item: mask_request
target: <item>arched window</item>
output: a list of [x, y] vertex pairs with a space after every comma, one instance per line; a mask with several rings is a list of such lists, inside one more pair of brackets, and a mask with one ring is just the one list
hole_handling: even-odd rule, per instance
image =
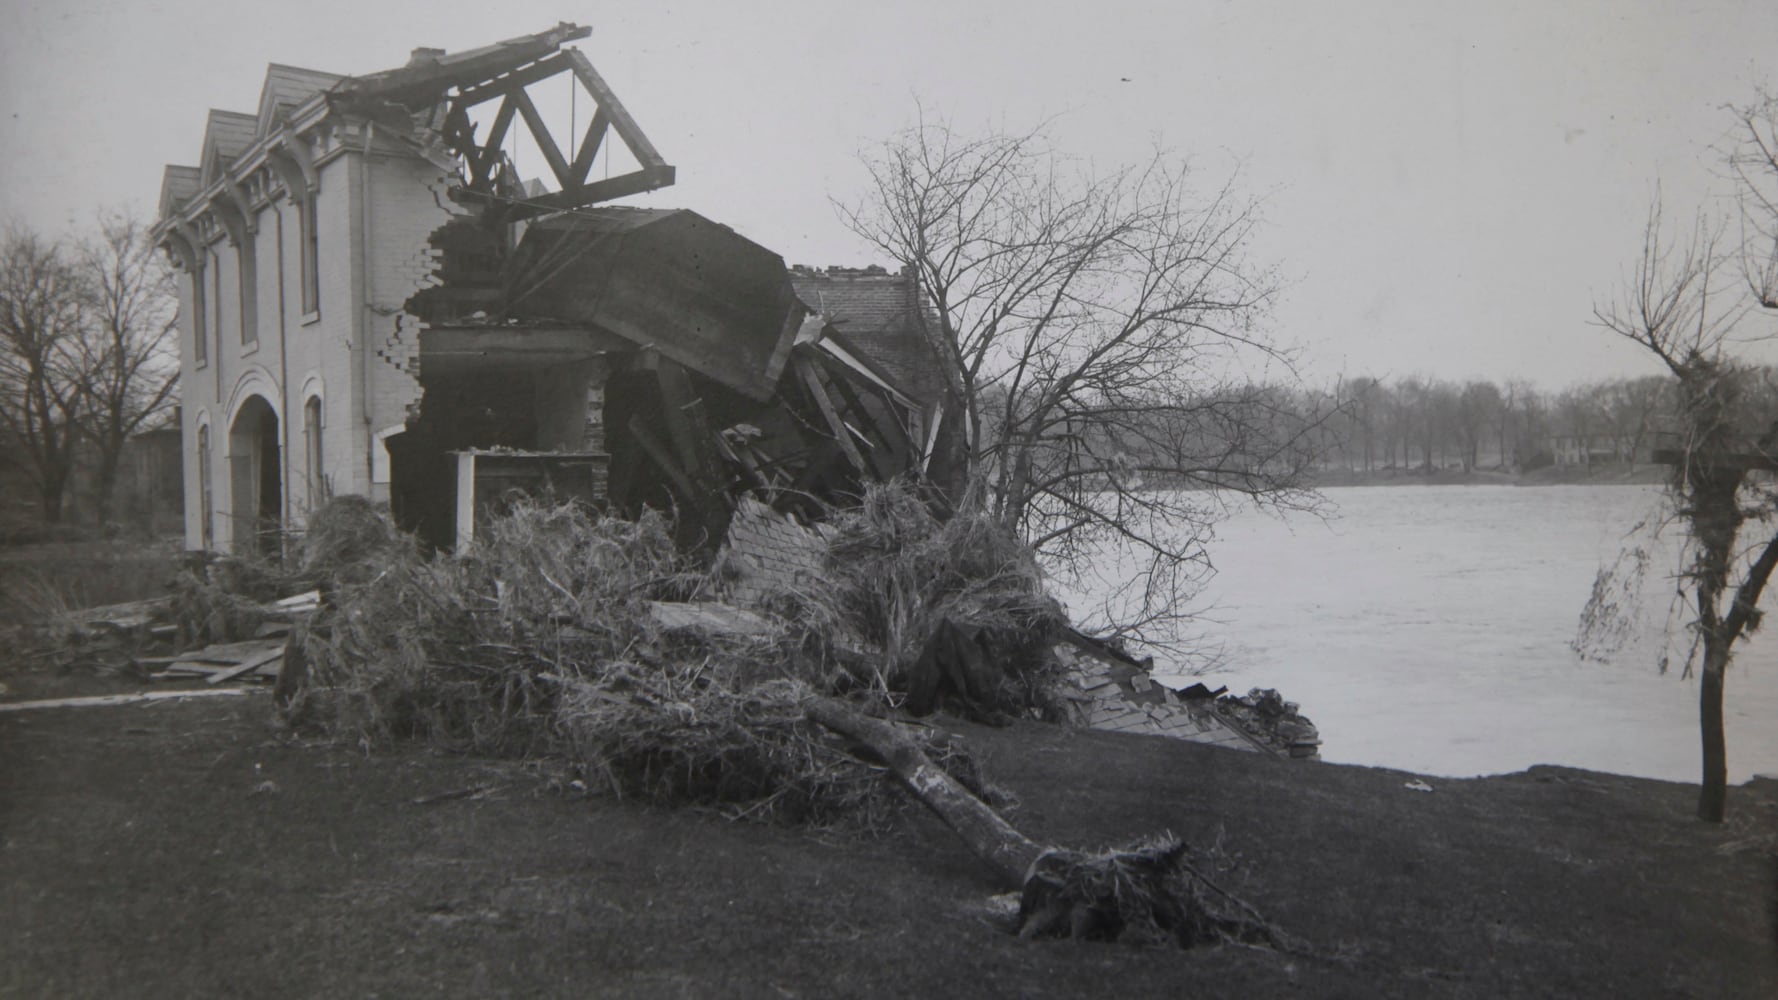
[[197, 442], [200, 507], [200, 546], [207, 551], [214, 548], [213, 525], [212, 463], [211, 456], [210, 427], [206, 425], [199, 425]]
[[312, 396], [304, 403], [303, 420], [305, 440], [305, 472], [308, 506], [311, 511], [319, 507], [327, 498], [323, 454], [322, 427], [322, 399], [318, 396]]

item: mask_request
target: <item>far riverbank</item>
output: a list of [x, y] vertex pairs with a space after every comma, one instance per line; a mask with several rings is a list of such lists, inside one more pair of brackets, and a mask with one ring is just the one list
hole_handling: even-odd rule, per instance
[[1578, 485], [1648, 485], [1665, 483], [1668, 471], [1665, 466], [1650, 464], [1629, 465], [1611, 464], [1582, 466], [1547, 466], [1524, 472], [1514, 472], [1496, 468], [1465, 470], [1457, 468], [1434, 470], [1391, 468], [1367, 472], [1341, 469], [1324, 469], [1312, 472], [1312, 484], [1316, 489], [1359, 486], [1467, 485], [1518, 486]]

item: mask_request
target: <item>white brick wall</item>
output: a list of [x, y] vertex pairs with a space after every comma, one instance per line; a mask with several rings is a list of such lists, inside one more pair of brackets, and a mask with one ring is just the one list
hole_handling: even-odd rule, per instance
[[[367, 171], [359, 170], [360, 153], [351, 152], [321, 165], [317, 209], [319, 311], [306, 321], [302, 310], [301, 231], [298, 210], [281, 195], [256, 212], [257, 343], [242, 345], [236, 248], [219, 239], [205, 248], [217, 273], [203, 273], [208, 296], [221, 280], [221, 329], [214, 322], [218, 302], [207, 302], [209, 359], [197, 368], [192, 348], [193, 303], [190, 274], [181, 278], [182, 398], [185, 426], [186, 543], [193, 549], [201, 544], [196, 424], [199, 413], [208, 414], [212, 428], [212, 490], [216, 511], [214, 544], [225, 551], [233, 543], [229, 514], [235, 507], [226, 457], [229, 426], [245, 380], [256, 375], [271, 387], [268, 401], [279, 415], [286, 520], [299, 525], [307, 512], [302, 390], [305, 382], [319, 376], [323, 401], [323, 472], [335, 494], [358, 493], [386, 499], [387, 486], [372, 482], [370, 450], [375, 432], [403, 422], [418, 398], [418, 321], [400, 311], [408, 296], [434, 282], [435, 254], [426, 244], [430, 233], [450, 217], [439, 169], [418, 158], [373, 158]], [[368, 208], [368, 255], [360, 206]]]

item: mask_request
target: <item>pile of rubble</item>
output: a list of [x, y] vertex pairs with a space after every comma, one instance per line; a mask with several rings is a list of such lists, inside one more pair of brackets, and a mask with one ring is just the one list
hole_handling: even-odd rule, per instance
[[260, 605], [256, 610], [257, 625], [250, 637], [236, 641], [210, 643], [200, 648], [180, 650], [180, 627], [172, 621], [175, 601], [168, 597], [88, 609], [75, 613], [75, 625], [66, 641], [65, 656], [107, 663], [150, 680], [171, 681], [202, 679], [214, 686], [230, 681], [271, 681], [277, 678], [292, 625], [300, 617], [317, 609], [320, 598], [319, 590], [311, 590]]
[[1075, 725], [1111, 731], [1144, 733], [1249, 751], [1259, 751], [1300, 759], [1318, 759], [1320, 740], [1315, 726], [1298, 712], [1298, 705], [1284, 701], [1275, 690], [1256, 689], [1243, 697], [1229, 696], [1224, 689], [1210, 690], [1199, 684], [1176, 690], [1154, 680], [1145, 665], [1075, 632], [1055, 650], [1064, 667], [1061, 699], [1068, 704]]

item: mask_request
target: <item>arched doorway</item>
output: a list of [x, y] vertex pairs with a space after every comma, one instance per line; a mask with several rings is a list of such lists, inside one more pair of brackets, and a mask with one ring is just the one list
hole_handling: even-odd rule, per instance
[[233, 543], [236, 551], [275, 555], [280, 552], [282, 536], [282, 464], [279, 423], [275, 409], [262, 397], [254, 394], [241, 406], [230, 429], [230, 466]]

